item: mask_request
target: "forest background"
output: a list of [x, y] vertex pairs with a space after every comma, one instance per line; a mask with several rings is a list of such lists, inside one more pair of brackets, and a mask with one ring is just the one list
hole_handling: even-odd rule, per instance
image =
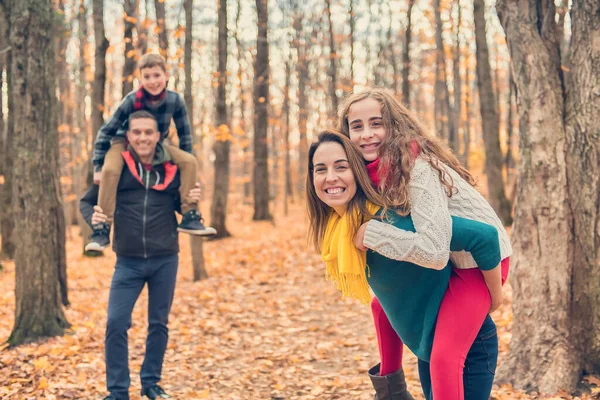
[[[4, 398], [88, 398], [103, 393], [102, 346], [107, 294], [114, 257], [111, 251], [96, 259], [81, 251], [89, 230], [78, 214], [78, 199], [91, 182], [90, 156], [96, 133], [124, 95], [138, 87], [136, 60], [146, 52], [159, 52], [168, 60], [169, 88], [182, 94], [189, 109], [205, 200], [201, 209], [220, 237], [210, 242], [182, 237], [182, 263], [171, 326], [172, 338], [165, 367], [167, 387], [180, 396], [219, 399], [372, 398], [365, 372], [378, 358], [368, 309], [341, 299], [324, 279], [322, 265], [305, 240], [307, 224], [303, 201], [307, 148], [319, 130], [332, 125], [338, 105], [347, 93], [368, 86], [384, 86], [395, 92], [435, 134], [439, 135], [479, 179], [480, 187], [511, 232], [514, 250], [507, 304], [495, 316], [501, 335], [501, 356], [494, 398], [594, 398], [600, 391], [600, 234], [599, 213], [600, 5], [596, 0], [323, 0], [219, 0], [0, 0], [0, 155], [1, 310], [0, 395]], [[145, 297], [137, 304], [132, 333], [132, 364], [141, 360]], [[406, 362], [412, 393], [420, 392], [414, 358], [408, 355]]]

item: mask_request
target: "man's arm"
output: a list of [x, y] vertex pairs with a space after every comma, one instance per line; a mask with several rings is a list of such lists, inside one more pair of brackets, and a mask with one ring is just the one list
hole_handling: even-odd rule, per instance
[[120, 105], [110, 117], [108, 121], [105, 122], [99, 130], [95, 141], [92, 161], [94, 166], [94, 171], [100, 171], [103, 165], [106, 153], [110, 148], [111, 140], [115, 135], [120, 134], [120, 135], [127, 131], [128, 123], [128, 119], [133, 110], [133, 98], [130, 96], [126, 96], [122, 101]]
[[182, 98], [177, 94], [177, 104], [174, 111], [173, 115], [173, 119], [177, 130], [177, 134], [179, 139], [179, 147], [183, 150], [191, 154], [193, 150], [193, 141], [192, 132], [186, 107], [184, 102]]
[[82, 216], [88, 225], [92, 226], [91, 220], [94, 212], [94, 207], [97, 203], [99, 186], [97, 185], [92, 185], [87, 191], [80, 200], [80, 212]]

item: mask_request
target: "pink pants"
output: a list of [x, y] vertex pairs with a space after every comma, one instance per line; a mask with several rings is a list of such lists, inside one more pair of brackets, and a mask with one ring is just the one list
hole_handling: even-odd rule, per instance
[[[453, 268], [447, 290], [441, 303], [436, 325], [430, 363], [433, 395], [433, 399], [454, 400], [464, 400], [463, 375], [464, 363], [468, 352], [490, 308], [491, 298], [482, 273], [479, 269], [459, 269]], [[380, 376], [391, 374], [401, 368], [403, 344], [391, 325], [377, 298], [374, 298], [371, 305], [376, 329], [381, 362]], [[506, 281], [510, 267], [509, 257], [501, 261], [502, 285]]]

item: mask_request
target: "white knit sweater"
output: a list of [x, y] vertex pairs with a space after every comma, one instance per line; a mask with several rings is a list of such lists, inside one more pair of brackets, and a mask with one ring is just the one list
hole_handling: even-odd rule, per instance
[[512, 254], [512, 249], [507, 232], [491, 206], [479, 192], [452, 169], [440, 163], [452, 179], [455, 189], [451, 198], [447, 196], [446, 189], [440, 181], [439, 174], [425, 158], [419, 157], [415, 162], [409, 184], [409, 194], [411, 205], [411, 216], [416, 232], [405, 231], [384, 222], [372, 220], [367, 224], [364, 241], [365, 246], [391, 259], [410, 262], [425, 267], [439, 270], [444, 268], [450, 258], [458, 269], [478, 268], [474, 259], [469, 252], [449, 252], [452, 232], [452, 215], [487, 223], [497, 228], [502, 260]]

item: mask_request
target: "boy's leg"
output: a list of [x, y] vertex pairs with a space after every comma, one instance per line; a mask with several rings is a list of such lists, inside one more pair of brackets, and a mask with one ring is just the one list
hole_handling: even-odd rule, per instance
[[488, 400], [490, 396], [496, 369], [498, 354], [498, 338], [495, 324], [488, 314], [466, 358], [463, 381], [464, 381], [465, 400]]
[[161, 379], [161, 374], [164, 356], [167, 347], [168, 337], [168, 319], [173, 299], [176, 281], [176, 277], [178, 268], [178, 254], [159, 257], [149, 259], [151, 266], [152, 275], [148, 278], [148, 295], [149, 299], [148, 306], [148, 334], [146, 342], [146, 350], [144, 360], [141, 369], [141, 375], [142, 393], [156, 385]]
[[112, 226], [116, 204], [116, 197], [117, 189], [124, 165], [124, 161], [121, 153], [125, 151], [125, 138], [115, 138], [112, 142], [111, 146], [105, 156], [104, 164], [102, 168], [102, 176], [99, 186], [98, 205], [102, 208], [103, 212], [107, 217], [108, 224]]
[[195, 235], [212, 235], [216, 234], [216, 230], [211, 227], [207, 227], [203, 225], [201, 213], [198, 212], [198, 204], [189, 195], [190, 191], [195, 188], [196, 183], [198, 182], [197, 175], [197, 160], [193, 155], [182, 150], [175, 146], [169, 145], [164, 145], [171, 157], [173, 161], [178, 167], [180, 171], [180, 177], [181, 183], [180, 187], [181, 209], [183, 217], [182, 221], [178, 229], [178, 231]]
[[463, 370], [466, 357], [489, 311], [491, 298], [482, 273], [477, 269], [462, 270], [453, 268], [448, 287], [441, 304], [437, 319], [430, 364], [433, 398], [448, 400], [464, 400]]
[[128, 390], [130, 385], [130, 380], [128, 364], [128, 330], [131, 326], [131, 314], [136, 301], [143, 288], [145, 281], [144, 276], [143, 259], [127, 258], [118, 256], [111, 284], [108, 305], [108, 314], [105, 339], [106, 382], [108, 391], [119, 400], [129, 400]]
[[124, 164], [121, 153], [125, 150], [125, 139], [121, 138], [114, 138], [110, 150], [106, 153], [99, 187], [98, 204], [102, 209], [103, 213], [107, 215], [107, 221], [93, 226], [93, 232], [90, 237], [90, 241], [85, 247], [85, 251], [101, 251], [110, 244], [109, 233], [110, 235], [110, 227], [113, 222], [115, 208], [117, 188]]

